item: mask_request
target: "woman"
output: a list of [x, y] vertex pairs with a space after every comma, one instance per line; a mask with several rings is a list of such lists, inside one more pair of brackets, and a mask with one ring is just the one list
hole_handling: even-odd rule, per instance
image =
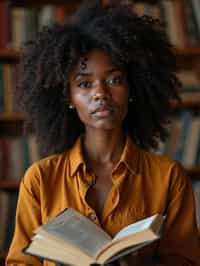
[[[179, 87], [179, 83], [175, 76], [175, 60], [170, 46], [159, 22], [147, 17], [139, 17], [133, 13], [130, 7], [121, 5], [104, 9], [97, 0], [94, 4], [86, 4], [64, 25], [44, 29], [35, 40], [28, 44], [24, 57], [22, 80], [17, 93], [27, 115], [27, 124], [32, 125], [43, 149], [43, 155], [50, 155], [33, 164], [27, 171], [21, 182], [16, 218], [15, 234], [7, 258], [7, 265], [41, 265], [43, 262], [38, 259], [21, 253], [21, 249], [29, 243], [34, 229], [59, 213], [67, 207], [73, 207], [96, 223], [112, 236], [126, 225], [159, 212], [167, 217], [162, 239], [138, 252], [136, 260], [146, 265], [200, 265], [199, 245], [197, 237], [193, 196], [189, 180], [181, 166], [173, 160], [153, 154], [147, 150], [157, 147], [159, 140], [165, 140], [171, 100], [178, 101], [177, 91]], [[44, 265], [52, 265], [45, 261]], [[135, 265], [132, 260], [131, 265]]]

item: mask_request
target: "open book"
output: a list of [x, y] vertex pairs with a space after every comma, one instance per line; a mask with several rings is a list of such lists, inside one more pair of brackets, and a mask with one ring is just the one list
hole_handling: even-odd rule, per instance
[[80, 213], [73, 209], [67, 209], [56, 217], [52, 219], [46, 224], [42, 225], [35, 230], [32, 242], [27, 247], [23, 249], [23, 252], [30, 255], [34, 255], [45, 259], [67, 264], [79, 266], [87, 266], [94, 263], [101, 264], [107, 263], [115, 260], [122, 256], [135, 251], [156, 240], [160, 237], [161, 228], [163, 223], [164, 218], [161, 214], [157, 214], [127, 226], [120, 231], [112, 238], [104, 231], [102, 229]]

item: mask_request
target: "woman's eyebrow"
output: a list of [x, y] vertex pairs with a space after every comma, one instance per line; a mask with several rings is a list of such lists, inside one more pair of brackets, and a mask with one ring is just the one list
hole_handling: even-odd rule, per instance
[[87, 77], [92, 75], [92, 73], [77, 73], [74, 75], [74, 79], [78, 80], [79, 79], [83, 77]]
[[122, 69], [118, 67], [117, 67], [110, 69], [104, 72], [108, 73], [117, 72], [117, 71], [122, 72]]
[[[77, 74], [76, 72], [73, 78], [76, 80], [79, 80], [80, 78], [85, 77], [91, 76], [94, 74], [87, 72], [89, 73], [82, 72], [78, 72]], [[122, 72], [122, 69], [118, 67], [114, 67], [116, 68], [112, 68], [105, 71], [105, 73], [109, 73], [108, 74], [119, 71], [120, 72]]]

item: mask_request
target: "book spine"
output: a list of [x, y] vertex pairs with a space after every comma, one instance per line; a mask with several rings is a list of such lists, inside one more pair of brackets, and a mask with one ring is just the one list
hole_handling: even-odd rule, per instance
[[12, 72], [11, 67], [13, 67], [9, 64], [4, 64], [3, 67], [3, 86], [4, 104], [4, 112], [9, 113], [11, 113], [13, 110], [13, 104], [12, 99], [13, 101], [12, 94]]
[[10, 21], [9, 2], [7, 1], [1, 1], [0, 4], [0, 37], [1, 35], [0, 42], [0, 49], [4, 49], [8, 47], [10, 40], [9, 19]]
[[183, 125], [176, 147], [176, 150], [174, 155], [174, 159], [180, 161], [182, 161], [183, 151], [184, 153], [184, 147], [187, 135], [188, 130], [191, 117], [191, 113], [187, 111], [183, 111], [181, 114], [181, 118]]
[[5, 107], [4, 104], [4, 95], [3, 80], [3, 66], [1, 62], [0, 65], [0, 112], [3, 112]]
[[200, 40], [200, 36], [199, 35], [197, 21], [196, 22], [194, 11], [191, 0], [184, 0], [185, 9], [186, 19], [187, 33], [189, 37], [191, 45], [192, 46], [197, 46]]
[[199, 116], [195, 116], [190, 120], [187, 137], [186, 139], [182, 162], [186, 167], [190, 167], [194, 165], [195, 163], [196, 158], [197, 154], [198, 144], [200, 133], [200, 118]]

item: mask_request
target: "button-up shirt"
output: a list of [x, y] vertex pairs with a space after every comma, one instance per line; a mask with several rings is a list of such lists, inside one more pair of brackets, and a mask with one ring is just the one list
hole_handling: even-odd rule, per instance
[[6, 262], [9, 265], [44, 265], [49, 266], [54, 264], [52, 262], [42, 261], [35, 257], [23, 254], [21, 250], [28, 245], [31, 239], [33, 230], [42, 224], [47, 222], [68, 207], [72, 207], [91, 219], [95, 223], [103, 228], [109, 235], [113, 236], [124, 227], [146, 217], [159, 213], [166, 216], [166, 219], [161, 240], [158, 241], [139, 251], [138, 256], [149, 258], [154, 258], [158, 263], [154, 265], [171, 265], [176, 266], [185, 265], [200, 265], [200, 248], [196, 223], [195, 214], [194, 199], [191, 186], [190, 181], [181, 165], [171, 159], [143, 150], [135, 145], [128, 135], [120, 160], [114, 168], [112, 172], [112, 180], [113, 186], [107, 197], [100, 217], [98, 217], [95, 211], [86, 201], [86, 194], [93, 182], [93, 177], [87, 169], [85, 161], [82, 153], [81, 136], [71, 149], [63, 153], [50, 156], [34, 163], [26, 172], [21, 182], [16, 215], [16, 225], [13, 239]]

